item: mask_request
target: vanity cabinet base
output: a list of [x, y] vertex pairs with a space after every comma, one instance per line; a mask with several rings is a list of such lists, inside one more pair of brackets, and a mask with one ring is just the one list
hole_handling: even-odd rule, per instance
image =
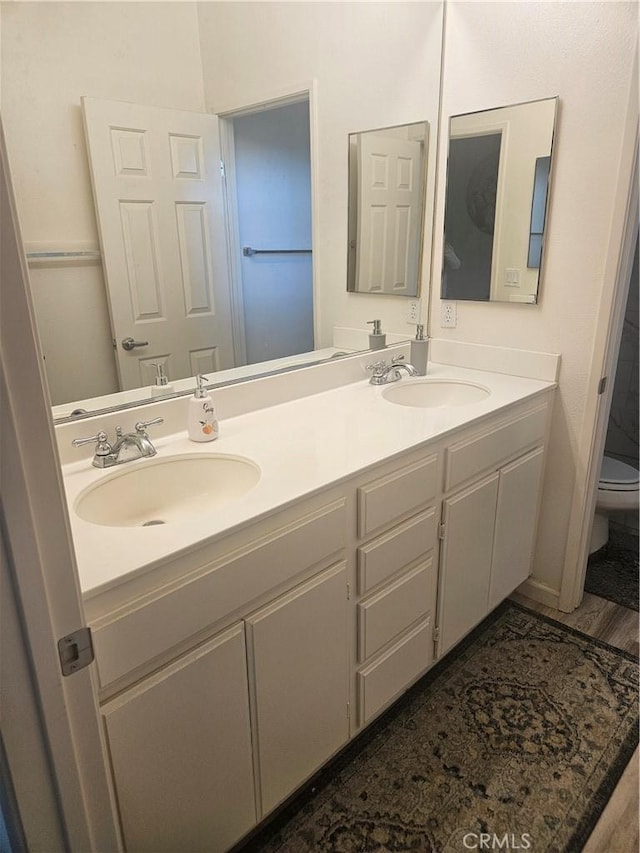
[[207, 551], [207, 560], [195, 553], [182, 558], [190, 571], [181, 582], [102, 614], [97, 621], [96, 651], [104, 693], [102, 711], [125, 847], [129, 853], [191, 851], [225, 853], [298, 790], [353, 737], [382, 713], [529, 575], [533, 556], [551, 398], [523, 403], [501, 418], [406, 453], [239, 532]]

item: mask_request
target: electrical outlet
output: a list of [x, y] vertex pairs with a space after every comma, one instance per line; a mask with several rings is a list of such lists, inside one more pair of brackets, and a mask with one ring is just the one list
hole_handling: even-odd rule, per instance
[[448, 301], [441, 301], [441, 309], [440, 324], [441, 328], [455, 328], [457, 324], [456, 302]]
[[411, 299], [407, 301], [406, 312], [406, 319], [407, 323], [416, 324], [420, 323], [420, 311], [421, 305], [420, 300], [415, 299]]

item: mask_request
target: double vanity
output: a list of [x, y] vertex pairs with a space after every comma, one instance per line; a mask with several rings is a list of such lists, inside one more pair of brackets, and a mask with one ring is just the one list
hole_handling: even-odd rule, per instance
[[149, 430], [157, 455], [104, 470], [91, 466], [92, 448], [73, 448], [70, 440], [88, 435], [86, 420], [57, 426], [80, 578], [96, 656], [101, 710], [125, 848], [130, 851], [227, 850], [248, 833], [389, 705], [530, 575], [555, 379], [530, 369], [521, 376], [431, 362], [426, 376], [373, 385], [366, 370], [370, 353], [280, 376], [269, 377], [214, 391], [221, 431], [218, 441], [196, 445], [185, 437], [186, 397], [90, 419], [95, 431], [162, 416], [165, 423]]

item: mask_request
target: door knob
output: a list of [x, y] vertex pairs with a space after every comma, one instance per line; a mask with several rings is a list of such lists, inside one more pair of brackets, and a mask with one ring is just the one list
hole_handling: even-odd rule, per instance
[[127, 337], [121, 341], [122, 348], [127, 351], [131, 351], [135, 348], [148, 346], [149, 341], [136, 341], [131, 337]]

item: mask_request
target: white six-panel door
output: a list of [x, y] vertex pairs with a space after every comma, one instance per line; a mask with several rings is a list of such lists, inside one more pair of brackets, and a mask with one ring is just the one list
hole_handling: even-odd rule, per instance
[[357, 275], [358, 291], [411, 295], [409, 289], [417, 280], [418, 241], [420, 236], [421, 157], [422, 151], [420, 142], [365, 133], [358, 136], [358, 183], [359, 187]]
[[[151, 384], [156, 373], [152, 363], [162, 363], [170, 380], [230, 367], [234, 365], [217, 117], [216, 116], [83, 97], [82, 102], [89, 157], [120, 382], [123, 390]], [[148, 343], [127, 352], [122, 346], [123, 338]]]

